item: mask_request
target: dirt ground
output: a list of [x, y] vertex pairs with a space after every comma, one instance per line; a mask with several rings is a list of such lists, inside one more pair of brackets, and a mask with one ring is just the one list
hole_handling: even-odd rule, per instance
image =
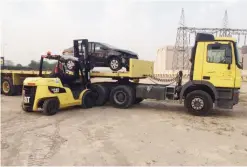
[[101, 107], [97, 107], [90, 109], [85, 109], [75, 108], [61, 111], [53, 116], [45, 116], [40, 113], [26, 113], [22, 111], [20, 106], [21, 100], [21, 96], [11, 97], [1, 96], [1, 165], [112, 165], [247, 165], [247, 83], [244, 83], [241, 96], [241, 103], [236, 106], [233, 111], [214, 111], [209, 117], [198, 117], [192, 116], [185, 111], [182, 105], [174, 104], [170, 104], [146, 100], [130, 109], [123, 110], [114, 108], [108, 105]]

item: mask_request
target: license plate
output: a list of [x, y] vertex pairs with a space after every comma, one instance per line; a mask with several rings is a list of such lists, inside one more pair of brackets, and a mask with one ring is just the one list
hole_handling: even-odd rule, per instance
[[23, 100], [25, 104], [26, 103], [30, 103], [30, 97], [24, 96]]

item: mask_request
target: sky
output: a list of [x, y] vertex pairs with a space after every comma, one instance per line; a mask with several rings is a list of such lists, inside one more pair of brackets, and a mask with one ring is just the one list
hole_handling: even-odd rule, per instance
[[223, 27], [224, 10], [228, 10], [229, 28], [247, 28], [247, 1], [243, 0], [195, 1], [179, 1], [175, 0], [171, 1], [138, 0], [0, 0], [1, 37], [1, 55], [4, 55], [5, 59], [12, 60], [16, 64], [20, 63], [26, 65], [32, 60], [39, 60], [41, 55], [49, 51], [57, 54], [61, 54], [62, 50], [73, 46], [73, 39], [87, 39], [90, 41], [97, 41], [107, 43], [125, 49], [133, 51], [138, 53], [140, 59], [149, 60], [155, 60], [156, 54], [158, 49], [167, 45], [174, 45], [176, 38], [176, 31], [178, 26], [182, 8], [184, 8], [185, 16], [185, 25], [191, 27]]

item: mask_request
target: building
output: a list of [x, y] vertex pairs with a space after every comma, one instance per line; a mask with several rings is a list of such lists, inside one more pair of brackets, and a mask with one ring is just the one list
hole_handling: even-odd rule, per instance
[[[155, 59], [154, 66], [154, 71], [156, 74], [160, 74], [164, 73], [168, 70], [172, 70], [173, 61], [174, 55], [174, 46], [166, 46], [157, 50], [156, 61]], [[244, 71], [245, 70], [247, 70], [247, 54], [243, 55], [241, 52], [241, 48], [239, 48], [240, 57], [240, 61], [242, 61], [242, 57], [244, 57], [243, 62]], [[189, 55], [191, 55], [191, 48], [193, 47], [189, 47]], [[189, 61], [188, 63], [190, 63]]]

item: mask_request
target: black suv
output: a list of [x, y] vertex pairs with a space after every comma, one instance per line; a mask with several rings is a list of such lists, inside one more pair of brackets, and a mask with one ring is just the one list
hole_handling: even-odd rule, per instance
[[[89, 57], [91, 64], [91, 69], [93, 69], [95, 67], [110, 67], [111, 70], [116, 71], [120, 70], [123, 67], [125, 67], [128, 72], [129, 69], [129, 58], [138, 59], [138, 55], [136, 53], [126, 50], [120, 49], [110, 45], [104, 43], [96, 42], [89, 42]], [[63, 54], [69, 53], [67, 54], [73, 54], [73, 49], [74, 48], [64, 49]]]

